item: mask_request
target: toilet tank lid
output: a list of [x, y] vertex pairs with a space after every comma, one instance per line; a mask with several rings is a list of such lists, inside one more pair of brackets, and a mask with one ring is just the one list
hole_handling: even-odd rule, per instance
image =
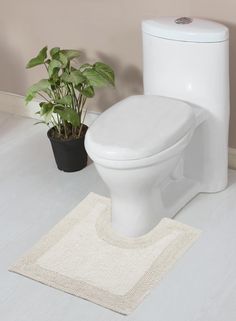
[[89, 154], [92, 154], [104, 159], [113, 160], [135, 160], [155, 155], [177, 143], [182, 137], [195, 127], [195, 116], [193, 111], [189, 104], [179, 100], [157, 96], [147, 95], [139, 95], [135, 96], [131, 96], [117, 103], [102, 113], [87, 131], [85, 141], [85, 146]]
[[212, 21], [203, 19], [186, 17], [161, 17], [154, 20], [146, 20], [142, 22], [142, 27], [143, 33], [149, 34], [153, 36], [167, 39], [171, 40], [191, 42], [197, 42], [210, 43], [226, 41], [229, 37], [229, 32], [227, 27], [219, 23]]

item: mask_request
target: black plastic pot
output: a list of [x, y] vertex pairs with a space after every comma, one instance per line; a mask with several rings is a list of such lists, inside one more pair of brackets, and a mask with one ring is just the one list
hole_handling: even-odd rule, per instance
[[84, 146], [84, 142], [85, 134], [88, 127], [86, 125], [82, 125], [86, 128], [84, 131], [84, 135], [77, 139], [65, 140], [61, 140], [53, 138], [52, 135], [54, 128], [49, 129], [47, 135], [51, 143], [55, 159], [58, 169], [67, 172], [73, 172], [78, 171], [86, 167], [87, 163], [87, 153]]

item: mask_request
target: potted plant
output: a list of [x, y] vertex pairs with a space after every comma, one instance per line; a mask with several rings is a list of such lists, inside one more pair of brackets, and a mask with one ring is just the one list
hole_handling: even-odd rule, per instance
[[96, 88], [103, 87], [110, 85], [114, 86], [114, 72], [111, 67], [101, 62], [96, 62], [93, 64], [85, 63], [76, 68], [73, 64], [73, 60], [80, 56], [79, 50], [68, 50], [55, 47], [48, 52], [48, 48], [44, 47], [37, 55], [28, 62], [26, 68], [31, 68], [42, 64], [46, 68], [47, 74], [47, 78], [41, 80], [30, 87], [27, 91], [25, 99], [27, 104], [38, 95], [43, 99], [39, 104], [40, 109], [37, 113], [42, 117], [42, 121], [38, 122], [48, 125], [49, 129], [47, 133], [51, 143], [58, 169], [68, 172], [80, 170], [86, 166], [87, 162], [87, 154], [84, 145], [84, 139], [87, 127], [84, 123], [87, 110], [85, 105], [88, 98], [94, 97]]

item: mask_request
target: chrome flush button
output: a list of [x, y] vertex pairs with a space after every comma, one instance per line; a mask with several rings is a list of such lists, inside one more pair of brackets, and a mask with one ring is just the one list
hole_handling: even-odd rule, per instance
[[179, 17], [181, 18], [177, 18], [175, 21], [176, 24], [188, 24], [192, 23], [193, 19], [189, 17]]

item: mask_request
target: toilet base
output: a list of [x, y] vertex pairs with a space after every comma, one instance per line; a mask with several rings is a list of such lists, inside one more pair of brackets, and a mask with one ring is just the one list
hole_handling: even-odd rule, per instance
[[154, 215], [149, 215], [141, 220], [137, 220], [131, 224], [131, 220], [129, 223], [129, 215], [126, 213], [125, 221], [121, 219], [121, 213], [119, 213], [119, 220], [115, 219], [116, 215], [114, 215], [112, 222], [112, 226], [115, 231], [120, 234], [130, 237], [138, 237], [143, 235], [147, 233], [153, 229], [160, 221], [164, 217], [172, 218], [193, 198], [200, 193], [204, 191], [202, 184], [186, 177], [182, 176], [181, 178], [175, 179], [168, 178], [168, 180], [164, 181], [160, 186], [153, 190], [153, 194], [156, 200], [155, 205], [155, 211]]
[[160, 189], [161, 189], [162, 200], [165, 211], [164, 216], [166, 217], [173, 218], [187, 203], [197, 195], [203, 191], [202, 185], [198, 182], [183, 176], [177, 180], [170, 180], [162, 185]]

